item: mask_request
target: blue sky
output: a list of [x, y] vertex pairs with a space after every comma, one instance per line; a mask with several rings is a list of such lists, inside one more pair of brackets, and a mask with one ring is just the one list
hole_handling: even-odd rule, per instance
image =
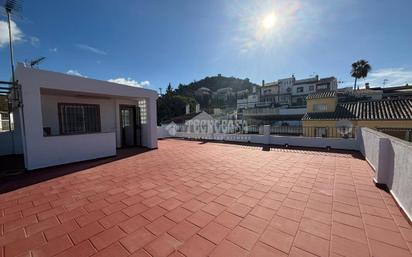
[[[412, 20], [410, 14], [412, 4], [411, 0], [379, 1], [338, 0], [332, 1], [311, 0], [305, 1], [271, 1], [257, 0], [251, 1], [223, 0], [130, 1], [101, 0], [43, 1], [25, 1], [22, 16], [15, 19], [15, 61], [21, 61], [43, 56], [48, 57], [40, 68], [66, 73], [79, 74], [92, 78], [121, 81], [128, 80], [152, 89], [165, 88], [170, 81], [173, 86], [219, 74], [249, 79], [253, 82], [271, 81], [294, 74], [298, 78], [304, 78], [315, 73], [321, 76], [335, 76], [342, 82], [341, 86], [353, 84], [353, 80], [349, 75], [351, 62], [361, 58], [367, 59], [374, 68], [367, 81], [380, 87], [384, 79], [388, 79], [388, 85], [412, 83]], [[9, 80], [10, 74], [5, 30], [3, 21], [0, 25], [0, 80]], [[264, 19], [269, 16], [275, 18], [269, 29], [262, 25]]]

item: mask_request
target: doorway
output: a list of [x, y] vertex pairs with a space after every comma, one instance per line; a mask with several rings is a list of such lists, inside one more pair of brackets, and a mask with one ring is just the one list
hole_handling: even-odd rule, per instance
[[120, 129], [121, 143], [121, 147], [126, 147], [141, 146], [141, 127], [140, 108], [136, 106], [130, 105], [120, 105]]

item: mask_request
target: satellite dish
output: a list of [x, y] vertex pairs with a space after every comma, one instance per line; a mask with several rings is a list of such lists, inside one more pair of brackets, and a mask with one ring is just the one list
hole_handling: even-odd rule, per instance
[[352, 134], [353, 126], [351, 121], [349, 120], [343, 119], [345, 120], [340, 120], [336, 122], [337, 132], [344, 138], [349, 138]]

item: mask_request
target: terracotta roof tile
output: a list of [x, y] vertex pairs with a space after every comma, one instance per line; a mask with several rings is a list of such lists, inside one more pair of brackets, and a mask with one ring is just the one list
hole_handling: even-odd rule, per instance
[[412, 98], [405, 98], [403, 99], [391, 99], [371, 101], [362, 101], [350, 103], [341, 103], [337, 105], [335, 112], [329, 112], [307, 113], [304, 115], [303, 120], [336, 120], [340, 119], [361, 120], [412, 120]]

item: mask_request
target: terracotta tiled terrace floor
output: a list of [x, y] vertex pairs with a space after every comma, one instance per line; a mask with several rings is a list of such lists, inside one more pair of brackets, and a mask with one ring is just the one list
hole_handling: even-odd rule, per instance
[[240, 257], [245, 256], [371, 256], [394, 257], [411, 256], [412, 242], [412, 229], [388, 194], [376, 188], [372, 182], [372, 171], [366, 162], [346, 154], [332, 154], [298, 151], [262, 151], [261, 148], [177, 140], [159, 141], [159, 149], [101, 165], [0, 195], [0, 256], [111, 256], [115, 257], [134, 256]]

